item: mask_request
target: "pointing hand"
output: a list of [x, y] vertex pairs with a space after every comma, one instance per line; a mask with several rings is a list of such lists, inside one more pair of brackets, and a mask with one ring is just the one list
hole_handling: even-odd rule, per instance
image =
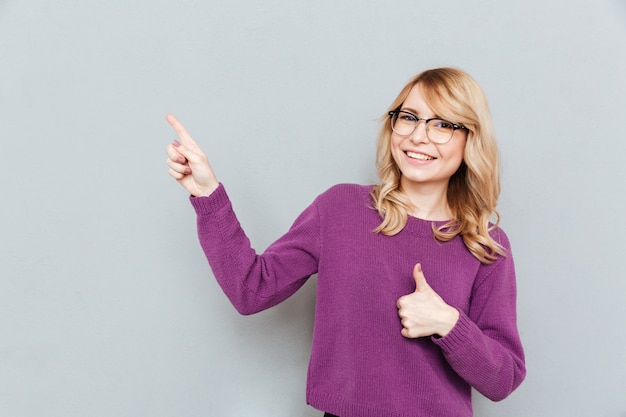
[[170, 114], [166, 116], [167, 120], [177, 133], [179, 140], [175, 140], [167, 146], [166, 151], [168, 156], [166, 163], [169, 168], [169, 174], [174, 178], [191, 194], [196, 197], [209, 195], [220, 185], [204, 153], [192, 138], [184, 126], [180, 123], [176, 117]]

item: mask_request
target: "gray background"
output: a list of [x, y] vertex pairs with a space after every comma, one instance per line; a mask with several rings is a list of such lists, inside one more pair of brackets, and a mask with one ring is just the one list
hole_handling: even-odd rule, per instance
[[624, 264], [626, 59], [626, 5], [624, 1], [444, 1], [160, 0], [0, 0], [0, 227], [0, 415], [9, 417], [128, 416], [320, 416], [304, 402], [304, 384], [311, 337], [315, 279], [282, 305], [252, 317], [238, 317], [214, 281], [195, 238], [195, 218], [184, 191], [166, 174], [164, 146], [175, 136], [163, 118], [168, 111], [177, 115], [207, 152], [256, 248], [262, 249], [281, 234], [318, 193], [337, 182], [371, 183], [377, 179], [373, 166], [377, 120], [407, 80], [422, 69], [450, 64], [467, 70], [482, 84], [490, 100], [503, 160], [502, 225], [513, 242], [519, 280], [519, 326], [527, 350], [528, 380], [507, 400], [495, 404], [476, 395], [476, 416], [561, 416], [626, 417], [626, 268]]

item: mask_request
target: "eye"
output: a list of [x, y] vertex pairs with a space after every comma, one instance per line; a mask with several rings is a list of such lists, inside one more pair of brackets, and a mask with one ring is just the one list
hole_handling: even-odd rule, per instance
[[432, 122], [434, 128], [439, 129], [452, 130], [455, 128], [454, 127], [453, 123], [440, 119], [434, 119]]
[[413, 115], [409, 113], [401, 112], [400, 112], [398, 118], [404, 122], [413, 123], [417, 122], [417, 118]]

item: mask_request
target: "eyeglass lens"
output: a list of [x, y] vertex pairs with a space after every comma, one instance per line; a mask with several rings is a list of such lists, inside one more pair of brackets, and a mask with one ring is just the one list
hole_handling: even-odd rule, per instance
[[[454, 133], [454, 128], [452, 123], [439, 119], [430, 119], [426, 125], [426, 134], [430, 140], [436, 143], [445, 143], [449, 141]], [[393, 116], [391, 120], [392, 126], [392, 130], [397, 134], [403, 136], [408, 136], [413, 133], [422, 119], [419, 119], [409, 112], [397, 111]]]

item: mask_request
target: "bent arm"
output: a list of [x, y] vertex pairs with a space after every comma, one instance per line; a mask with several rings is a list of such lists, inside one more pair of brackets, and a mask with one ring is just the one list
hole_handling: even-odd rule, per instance
[[317, 272], [319, 226], [317, 219], [317, 210], [313, 204], [300, 215], [290, 230], [261, 254], [256, 253], [237, 219], [224, 187], [220, 185], [209, 197], [191, 198], [191, 202], [197, 214], [197, 224], [199, 240], [216, 279], [235, 308], [242, 314], [252, 314], [276, 305], [293, 294], [305, 283], [309, 276]]
[[494, 401], [500, 401], [512, 393], [524, 380], [526, 373], [524, 354], [517, 328], [516, 309], [516, 288], [513, 261], [510, 257], [500, 259], [497, 263], [484, 267], [484, 278], [478, 280], [473, 292], [470, 308], [467, 314], [461, 312], [457, 324], [447, 336], [442, 338], [433, 338], [434, 343], [440, 346], [449, 364], [463, 379], [485, 396]]

